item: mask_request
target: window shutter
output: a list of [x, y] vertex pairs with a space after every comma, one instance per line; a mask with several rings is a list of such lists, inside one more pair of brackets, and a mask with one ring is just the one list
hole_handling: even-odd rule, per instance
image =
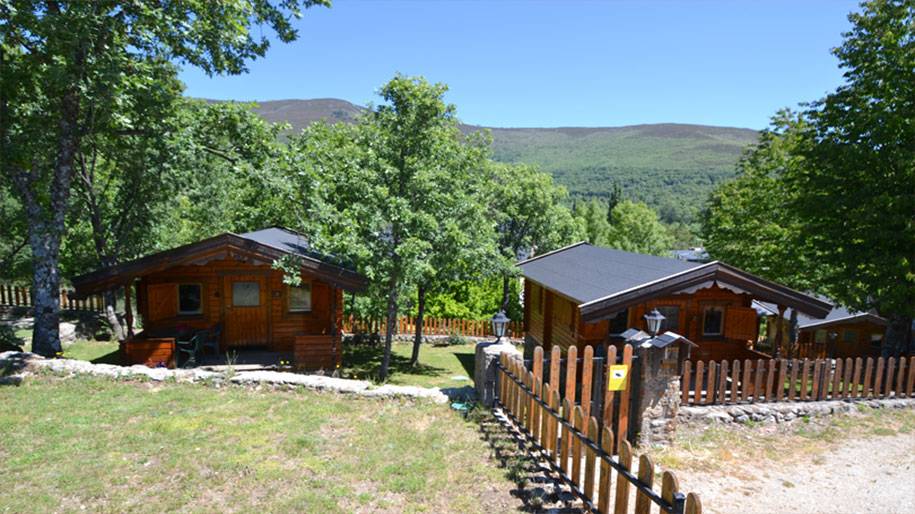
[[149, 304], [148, 311], [149, 322], [171, 318], [177, 316], [177, 284], [173, 283], [165, 283], [163, 284], [152, 284], [147, 287], [147, 295]]
[[758, 334], [757, 319], [757, 314], [755, 310], [751, 308], [737, 307], [728, 307], [725, 312], [724, 329], [725, 338], [745, 341], [748, 340], [755, 340]]

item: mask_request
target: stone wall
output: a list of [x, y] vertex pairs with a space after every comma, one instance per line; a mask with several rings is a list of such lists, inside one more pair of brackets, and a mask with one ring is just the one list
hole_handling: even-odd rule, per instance
[[680, 406], [678, 418], [681, 423], [719, 423], [723, 424], [756, 422], [763, 423], [782, 423], [805, 417], [813, 417], [852, 412], [860, 407], [883, 408], [915, 408], [915, 398], [906, 399], [879, 399], [848, 401], [829, 401], [766, 403], [718, 406]]

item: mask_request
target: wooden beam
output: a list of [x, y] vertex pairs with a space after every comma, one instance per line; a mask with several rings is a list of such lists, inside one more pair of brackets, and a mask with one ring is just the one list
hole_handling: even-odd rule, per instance
[[778, 316], [776, 324], [775, 346], [774, 359], [781, 359], [784, 340], [784, 315], [787, 308], [783, 305], [778, 305]]
[[130, 280], [124, 285], [125, 307], [125, 319], [127, 326], [127, 337], [131, 339], [134, 335], [134, 330], [133, 315], [130, 301], [132, 285], [132, 280]]

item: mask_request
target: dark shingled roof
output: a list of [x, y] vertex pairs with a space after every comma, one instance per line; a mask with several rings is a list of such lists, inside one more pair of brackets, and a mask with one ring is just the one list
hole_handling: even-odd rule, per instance
[[[839, 323], [850, 323], [858, 321], [869, 321], [881, 325], [886, 325], [886, 320], [875, 313], [867, 312], [853, 311], [834, 303], [832, 310], [827, 314], [825, 318], [819, 319], [813, 318], [799, 312], [798, 315], [798, 328], [805, 329], [831, 325]], [[777, 306], [767, 302], [753, 302], [761, 306], [770, 313], [777, 316], [778, 312]], [[785, 313], [785, 318], [790, 319], [791, 313], [791, 309], [787, 309]], [[829, 299], [820, 295], [816, 295], [821, 299], [833, 303]]]
[[303, 256], [312, 256], [312, 251], [308, 242], [302, 235], [291, 230], [280, 227], [271, 227], [250, 232], [238, 234], [240, 237], [273, 247], [286, 252]]
[[828, 303], [720, 262], [698, 263], [598, 247], [585, 243], [579, 243], [518, 263], [524, 277], [578, 303], [582, 320], [589, 321], [604, 319], [614, 315], [621, 310], [654, 298], [710, 286], [714, 284], [750, 294], [755, 298], [765, 301], [775, 302], [796, 308], [814, 317], [824, 317], [832, 306]]
[[524, 276], [579, 303], [585, 303], [687, 270], [701, 266], [702, 263], [684, 261], [675, 259], [635, 253], [594, 246], [583, 242], [578, 244], [532, 258], [519, 264]]

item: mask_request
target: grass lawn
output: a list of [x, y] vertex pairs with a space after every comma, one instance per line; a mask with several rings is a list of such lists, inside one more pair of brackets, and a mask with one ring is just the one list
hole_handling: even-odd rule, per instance
[[[413, 385], [429, 387], [453, 387], [472, 386], [475, 348], [474, 343], [438, 347], [428, 344], [423, 344], [420, 350], [419, 365], [412, 368], [409, 363], [412, 352], [412, 343], [396, 343], [392, 344], [389, 383], [400, 385]], [[383, 356], [383, 347], [344, 345], [343, 376], [350, 378], [373, 379], [377, 377]], [[455, 380], [454, 377], [466, 377], [470, 380]]]
[[307, 391], [257, 390], [239, 387], [215, 388], [202, 385], [120, 381], [84, 376], [66, 378], [50, 375], [30, 376], [21, 386], [0, 386], [0, 470], [4, 492], [0, 497], [0, 512], [86, 511], [91, 512], [160, 512], [177, 510], [191, 512], [499, 512], [516, 509], [509, 493], [513, 486], [488, 456], [489, 451], [475, 424], [464, 420], [446, 406], [422, 402], [365, 399]]

